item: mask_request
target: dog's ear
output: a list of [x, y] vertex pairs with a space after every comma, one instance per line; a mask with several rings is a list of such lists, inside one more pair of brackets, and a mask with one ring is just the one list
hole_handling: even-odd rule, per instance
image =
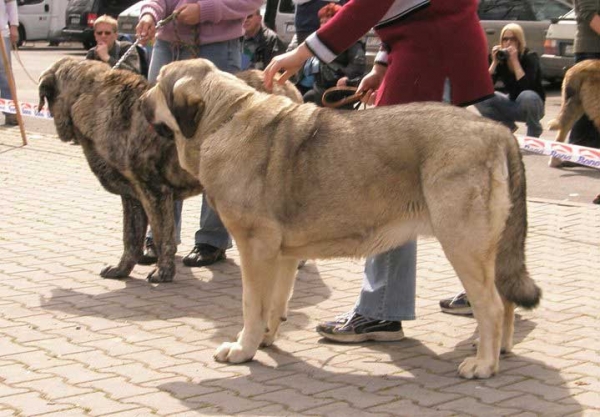
[[56, 79], [54, 73], [46, 72], [40, 77], [39, 86], [38, 84], [39, 99], [38, 110], [41, 111], [45, 104], [47, 100], [49, 108], [55, 99], [57, 94]]
[[191, 139], [194, 135], [205, 111], [205, 102], [199, 97], [190, 92], [194, 91], [195, 87], [186, 82], [176, 82], [173, 88], [171, 100], [169, 100], [169, 104], [170, 110], [176, 121], [182, 133], [187, 139]]

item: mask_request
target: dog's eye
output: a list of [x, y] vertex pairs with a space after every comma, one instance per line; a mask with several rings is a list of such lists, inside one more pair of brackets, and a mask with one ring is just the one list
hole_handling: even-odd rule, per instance
[[164, 123], [154, 123], [156, 124], [152, 124], [152, 126], [155, 131], [158, 135], [168, 139], [173, 140], [174, 138], [174, 132]]

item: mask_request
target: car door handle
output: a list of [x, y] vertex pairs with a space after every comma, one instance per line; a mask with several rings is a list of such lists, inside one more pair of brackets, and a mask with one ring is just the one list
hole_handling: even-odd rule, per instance
[[50, 9], [48, 4], [47, 3], [44, 7], [44, 11], [47, 12], [49, 12]]

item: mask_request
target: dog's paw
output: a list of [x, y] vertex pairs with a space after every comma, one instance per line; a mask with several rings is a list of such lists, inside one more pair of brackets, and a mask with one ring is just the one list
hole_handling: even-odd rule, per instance
[[276, 338], [276, 334], [266, 333], [265, 334], [262, 341], [260, 345], [260, 347], [267, 347], [271, 346], [274, 342]]
[[498, 369], [498, 363], [488, 363], [484, 361], [480, 360], [475, 357], [467, 357], [461, 364], [458, 369], [459, 373], [462, 378], [469, 379], [479, 378], [480, 379], [486, 379], [497, 373]]
[[246, 362], [252, 360], [255, 352], [249, 353], [245, 352], [242, 346], [237, 342], [225, 342], [218, 347], [213, 356], [215, 360], [219, 362], [234, 363], [241, 363]]
[[100, 275], [102, 278], [109, 279], [120, 279], [128, 277], [130, 271], [125, 271], [117, 267], [109, 266], [107, 266], [101, 270]]
[[172, 282], [175, 274], [175, 267], [171, 268], [159, 268], [152, 271], [146, 278], [148, 282], [153, 283], [163, 283]]

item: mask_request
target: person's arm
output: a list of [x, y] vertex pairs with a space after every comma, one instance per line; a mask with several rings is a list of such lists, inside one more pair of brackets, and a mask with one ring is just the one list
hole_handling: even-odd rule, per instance
[[18, 13], [17, 0], [6, 0], [5, 4], [9, 27], [10, 33], [10, 37], [11, 43], [15, 44], [18, 40], [18, 28], [19, 24]]
[[597, 12], [592, 18], [589, 23], [590, 28], [597, 34], [600, 35], [600, 14], [599, 16]]
[[519, 91], [529, 90], [533, 90], [539, 80], [538, 79], [540, 72], [540, 67], [538, 55], [534, 52], [529, 52], [523, 56], [517, 70], [515, 68], [515, 77]]

